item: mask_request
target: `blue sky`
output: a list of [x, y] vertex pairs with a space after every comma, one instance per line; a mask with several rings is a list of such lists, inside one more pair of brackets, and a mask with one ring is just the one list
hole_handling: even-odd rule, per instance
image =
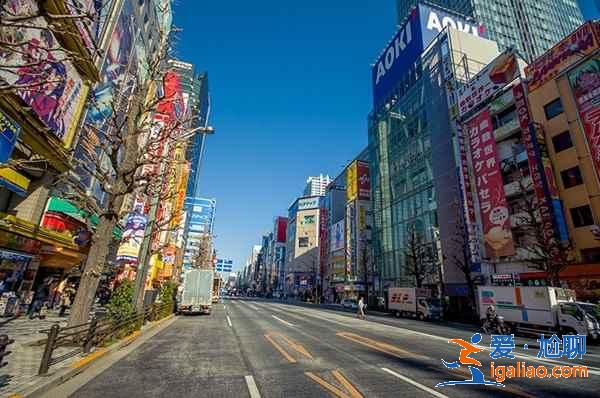
[[596, 19], [600, 18], [600, 0], [578, 0], [581, 9], [585, 19]]
[[219, 257], [232, 257], [237, 268], [244, 265], [253, 245], [260, 243], [261, 235], [272, 228], [274, 216], [287, 214], [287, 208], [302, 191], [307, 176], [329, 173], [332, 177], [367, 144], [367, 117], [371, 102], [370, 65], [393, 34], [395, 27], [395, 1], [333, 0], [278, 1], [206, 0], [180, 0], [176, 2], [174, 24], [183, 29], [178, 46], [178, 55], [182, 60], [194, 63], [197, 68], [208, 71], [212, 101], [211, 123], [216, 129], [216, 134], [209, 138], [202, 174], [202, 190], [206, 196], [218, 198], [215, 223], [216, 245]]

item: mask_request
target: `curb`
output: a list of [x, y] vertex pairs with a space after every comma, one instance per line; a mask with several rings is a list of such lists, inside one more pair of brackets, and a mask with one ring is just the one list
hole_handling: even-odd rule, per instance
[[176, 315], [172, 314], [160, 320], [153, 322], [145, 329], [141, 331], [137, 331], [115, 343], [108, 347], [98, 348], [91, 353], [80, 359], [69, 366], [59, 370], [55, 373], [49, 376], [36, 376], [41, 379], [41, 383], [31, 387], [19, 393], [10, 396], [10, 398], [34, 398], [39, 396], [75, 377], [84, 371], [99, 359], [104, 357], [109, 354], [126, 347], [133, 343], [138, 338], [151, 331], [156, 329], [168, 320], [172, 319]]

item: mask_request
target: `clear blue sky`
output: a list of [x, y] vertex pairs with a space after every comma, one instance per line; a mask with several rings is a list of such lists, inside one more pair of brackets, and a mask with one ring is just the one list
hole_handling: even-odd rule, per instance
[[579, 4], [585, 19], [589, 20], [596, 19], [600, 18], [600, 0], [578, 0], [578, 4]]
[[259, 244], [262, 234], [272, 229], [274, 216], [287, 214], [288, 205], [301, 193], [307, 176], [329, 173], [332, 177], [367, 144], [367, 117], [371, 102], [370, 65], [395, 31], [395, 2], [391, 0], [376, 1], [354, 0], [254, 1], [232, 0], [177, 0], [175, 8], [174, 24], [182, 29], [178, 47], [178, 58], [195, 64], [197, 68], [208, 71], [212, 101], [211, 123], [216, 129], [216, 134], [209, 138], [202, 176], [203, 195], [218, 198], [215, 223], [216, 245], [219, 257], [231, 257], [237, 268], [244, 265], [253, 244]]

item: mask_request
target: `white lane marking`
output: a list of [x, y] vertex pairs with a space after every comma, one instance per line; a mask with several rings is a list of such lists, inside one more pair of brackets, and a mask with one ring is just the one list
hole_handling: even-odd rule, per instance
[[256, 306], [251, 304], [247, 303], [248, 306], [253, 309], [257, 311], [259, 310]]
[[291, 327], [295, 327], [295, 325], [280, 318], [274, 315], [272, 315], [273, 318], [286, 325]]
[[409, 378], [391, 370], [387, 368], [380, 368], [384, 371], [420, 389], [431, 394], [433, 396], [440, 398], [447, 398], [449, 397], [432, 389], [413, 380]]
[[232, 323], [230, 318], [227, 314], [226, 316], [229, 327], [232, 327]]
[[[448, 342], [450, 338], [430, 334], [399, 326], [376, 322], [368, 324], [361, 321], [357, 325], [371, 330], [381, 328], [388, 329], [392, 328], [396, 330], [401, 330], [406, 333], [404, 334], [421, 336], [440, 341]], [[571, 363], [544, 358], [539, 358], [536, 356], [526, 354], [515, 351], [514, 353], [515, 357], [533, 362], [544, 363], [554, 365], [573, 365]], [[353, 326], [328, 318], [314, 314], [314, 312], [321, 312], [315, 309], [303, 307], [296, 307], [298, 308], [302, 308], [306, 311], [288, 309], [289, 311], [329, 322], [348, 327], [353, 327]], [[333, 313], [333, 311], [327, 311], [326, 313], [333, 318], [348, 320], [350, 321], [349, 317]], [[600, 368], [596, 367], [588, 366], [588, 373], [594, 375], [600, 375]], [[488, 346], [477, 346], [489, 352], [493, 351], [493, 348]]]
[[248, 375], [244, 377], [246, 378], [245, 379], [250, 395], [251, 398], [261, 398], [261, 396], [253, 377], [254, 376]]

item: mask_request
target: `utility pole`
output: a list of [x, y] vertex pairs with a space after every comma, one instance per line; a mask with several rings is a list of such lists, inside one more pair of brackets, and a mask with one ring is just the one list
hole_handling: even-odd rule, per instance
[[[160, 189], [156, 189], [152, 196], [151, 201], [146, 228], [146, 232], [140, 248], [139, 257], [134, 286], [133, 299], [133, 303], [135, 310], [139, 313], [143, 312], [144, 308], [144, 297], [146, 280], [149, 267], [149, 263], [151, 256], [150, 247], [156, 221], [156, 216], [160, 199]], [[195, 133], [208, 134], [214, 134], [214, 127], [198, 127], [183, 133], [177, 140], [183, 140], [191, 138]], [[160, 165], [159, 175], [164, 177], [164, 161]], [[168, 153], [169, 142], [165, 142], [164, 153]]]

